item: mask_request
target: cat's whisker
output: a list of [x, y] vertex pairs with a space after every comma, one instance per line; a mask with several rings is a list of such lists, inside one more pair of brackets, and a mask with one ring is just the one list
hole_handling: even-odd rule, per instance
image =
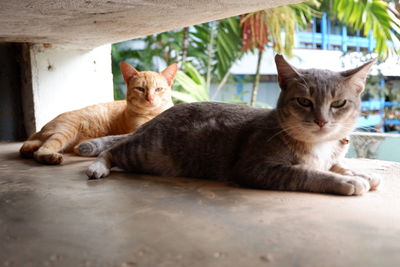
[[275, 137], [281, 134], [282, 133], [286, 134], [284, 135], [288, 135], [288, 134], [285, 129], [283, 129], [279, 131], [275, 134], [270, 137], [266, 142], [267, 143], [268, 143]]
[[273, 135], [266, 141], [267, 143], [271, 141], [273, 138], [282, 133], [286, 135], [284, 136], [290, 136], [288, 132], [289, 131], [294, 129], [298, 129], [301, 130], [302, 128], [301, 126], [295, 125], [297, 126], [284, 127], [284, 128]]

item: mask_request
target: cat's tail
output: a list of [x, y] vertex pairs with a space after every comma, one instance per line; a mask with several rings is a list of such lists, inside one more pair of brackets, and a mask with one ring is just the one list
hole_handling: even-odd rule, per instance
[[93, 139], [89, 141], [83, 142], [74, 147], [74, 152], [79, 155], [82, 156], [97, 156], [102, 152], [118, 142], [125, 139], [129, 134], [124, 134], [122, 135], [115, 135], [102, 137]]

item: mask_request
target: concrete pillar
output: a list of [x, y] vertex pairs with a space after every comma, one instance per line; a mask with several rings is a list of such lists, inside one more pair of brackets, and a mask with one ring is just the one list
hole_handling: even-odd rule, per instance
[[25, 125], [28, 135], [41, 129], [41, 127], [58, 115], [64, 112], [81, 108], [90, 105], [98, 103], [113, 101], [113, 89], [111, 65], [111, 45], [105, 45], [91, 50], [71, 49], [57, 46], [47, 45], [25, 45], [23, 51], [24, 62], [22, 63], [23, 75], [23, 104]]

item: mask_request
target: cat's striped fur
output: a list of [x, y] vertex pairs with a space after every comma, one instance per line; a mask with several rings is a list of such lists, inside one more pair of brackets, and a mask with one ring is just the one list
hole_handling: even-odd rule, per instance
[[[32, 157], [37, 161], [46, 164], [61, 164], [63, 157], [60, 152], [64, 152], [72, 150], [76, 144], [94, 138], [110, 135], [114, 135], [130, 133], [136, 130], [139, 126], [153, 118], [173, 105], [171, 97], [171, 86], [175, 77], [177, 69], [177, 64], [172, 64], [160, 73], [149, 71], [145, 71], [139, 72], [124, 61], [121, 65], [121, 69], [124, 79], [127, 84], [127, 96], [126, 100], [117, 101], [99, 104], [61, 114], [47, 124], [38, 132], [32, 135], [23, 145], [20, 150], [21, 157]], [[76, 149], [77, 154], [85, 154]]]
[[114, 144], [123, 139], [127, 137], [130, 134], [125, 134], [121, 135], [114, 135], [97, 138], [84, 142], [80, 143], [76, 148], [76, 150], [79, 155], [88, 156], [97, 156], [103, 151], [110, 147]]
[[356, 69], [339, 73], [323, 70], [298, 70], [287, 63], [282, 56], [276, 55], [279, 82], [282, 90], [276, 109], [272, 110], [252, 108], [247, 106], [219, 103], [197, 103], [177, 105], [145, 124], [137, 131], [101, 153], [94, 163], [89, 166], [87, 173], [90, 178], [100, 178], [108, 175], [113, 165], [133, 172], [169, 176], [182, 176], [234, 181], [244, 186], [267, 189], [318, 192], [348, 195], [359, 195], [376, 188], [381, 179], [352, 171], [342, 166], [341, 161], [348, 148], [348, 142], [344, 142], [355, 126], [359, 115], [360, 105], [360, 94], [363, 89], [367, 74], [373, 62], [368, 63]]

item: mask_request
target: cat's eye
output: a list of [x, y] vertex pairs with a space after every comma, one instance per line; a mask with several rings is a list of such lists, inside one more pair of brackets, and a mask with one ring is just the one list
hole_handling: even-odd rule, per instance
[[137, 91], [145, 92], [145, 88], [141, 87], [136, 87], [133, 89], [139, 90]]
[[311, 107], [312, 105], [312, 101], [306, 98], [300, 97], [296, 99], [298, 100], [297, 101], [301, 106], [306, 107]]
[[343, 107], [346, 103], [347, 101], [345, 99], [341, 99], [341, 100], [334, 101], [331, 103], [331, 107], [334, 108], [339, 108]]
[[160, 92], [164, 89], [162, 88], [156, 88], [155, 92], [156, 90], [156, 92]]

